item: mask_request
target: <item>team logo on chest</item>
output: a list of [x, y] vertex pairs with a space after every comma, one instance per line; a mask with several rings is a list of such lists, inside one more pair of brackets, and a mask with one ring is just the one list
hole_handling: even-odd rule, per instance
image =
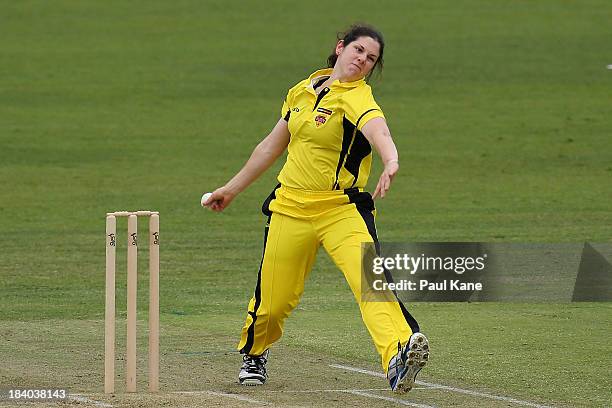
[[314, 120], [317, 127], [319, 127], [324, 124], [327, 120], [329, 115], [333, 113], [331, 110], [324, 108], [319, 107], [321, 108], [317, 108], [317, 112], [322, 114], [317, 115]]
[[314, 120], [317, 127], [319, 127], [325, 123], [327, 119], [326, 118], [325, 116], [321, 115], [317, 115]]

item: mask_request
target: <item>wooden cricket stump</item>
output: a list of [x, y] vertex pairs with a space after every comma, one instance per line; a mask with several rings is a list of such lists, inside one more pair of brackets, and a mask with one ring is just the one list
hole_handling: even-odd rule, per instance
[[149, 392], [155, 392], [159, 390], [159, 213], [152, 211], [119, 211], [106, 214], [106, 294], [105, 317], [105, 372], [104, 389], [105, 393], [113, 393], [115, 388], [115, 282], [116, 260], [116, 217], [128, 217], [127, 256], [127, 335], [126, 358], [126, 392], [136, 392], [137, 353], [136, 349], [137, 329], [137, 316], [138, 234], [137, 229], [138, 217], [149, 217], [149, 272], [150, 276], [149, 289], [149, 325], [148, 362]]

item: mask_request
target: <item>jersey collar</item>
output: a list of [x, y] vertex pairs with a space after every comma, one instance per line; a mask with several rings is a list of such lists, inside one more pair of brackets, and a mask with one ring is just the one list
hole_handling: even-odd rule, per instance
[[[333, 71], [333, 68], [324, 68], [316, 71], [309, 76], [307, 84], [304, 87], [313, 91], [313, 85], [319, 80], [323, 77], [329, 77]], [[341, 82], [338, 80], [333, 81], [331, 87], [338, 87], [348, 89], [352, 89], [365, 84], [365, 80], [362, 78], [358, 80], [350, 82]]]

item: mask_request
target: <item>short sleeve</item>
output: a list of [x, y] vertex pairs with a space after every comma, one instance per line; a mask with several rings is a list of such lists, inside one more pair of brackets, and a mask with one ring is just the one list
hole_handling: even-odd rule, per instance
[[301, 87], [303, 87], [304, 82], [303, 80], [289, 89], [282, 105], [281, 112], [281, 118], [288, 122], [291, 112], [291, 110], [293, 107], [295, 93], [298, 92]]
[[288, 93], [283, 102], [281, 110], [281, 118], [288, 122], [289, 120], [290, 114], [290, 110], [288, 101], [289, 97], [289, 93]]
[[379, 106], [377, 107], [367, 111], [362, 114], [362, 115], [358, 121], [357, 127], [359, 131], [361, 131], [363, 126], [370, 120], [378, 117], [385, 118], [383, 113]]
[[362, 127], [370, 120], [379, 117], [384, 118], [384, 114], [381, 108], [375, 101], [369, 86], [368, 86], [361, 89], [357, 92], [347, 96], [344, 100], [344, 109], [346, 118], [357, 127], [357, 129], [361, 131]]

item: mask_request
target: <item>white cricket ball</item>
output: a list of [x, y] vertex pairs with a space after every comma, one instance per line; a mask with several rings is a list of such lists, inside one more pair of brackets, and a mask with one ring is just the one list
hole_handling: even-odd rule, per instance
[[209, 192], [204, 194], [203, 195], [201, 198], [201, 206], [203, 206], [204, 208], [205, 204], [203, 204], [207, 201], [212, 194], [212, 193]]

